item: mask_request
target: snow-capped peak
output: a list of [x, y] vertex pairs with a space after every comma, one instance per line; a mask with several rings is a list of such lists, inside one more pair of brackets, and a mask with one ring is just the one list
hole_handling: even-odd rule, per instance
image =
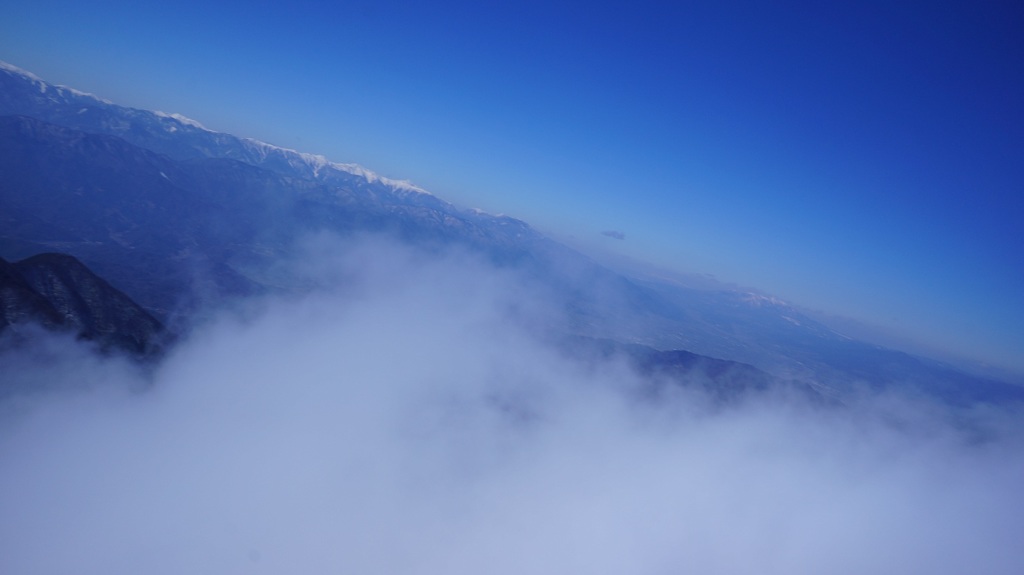
[[769, 305], [785, 307], [791, 307], [789, 303], [783, 300], [773, 296], [747, 292], [742, 295], [742, 300], [754, 306], [759, 307], [763, 305]]
[[186, 125], [207, 131], [211, 131], [199, 122], [178, 113], [170, 113], [170, 114], [160, 111], [153, 111], [154, 114], [159, 117], [172, 119]]
[[314, 176], [320, 176], [323, 171], [331, 169], [362, 177], [371, 183], [379, 182], [395, 190], [399, 190], [430, 195], [430, 193], [406, 180], [396, 180], [384, 177], [358, 164], [332, 162], [323, 155], [300, 152], [292, 149], [280, 147], [250, 138], [242, 138], [242, 140], [258, 151], [261, 157], [265, 158], [271, 154], [280, 154], [298, 160], [310, 168]]
[[51, 85], [34, 74], [4, 61], [0, 61], [0, 69], [10, 73], [22, 76], [36, 85], [41, 93], [46, 93], [51, 87], [59, 93], [67, 92], [76, 96], [85, 97], [98, 101], [105, 104], [113, 104], [108, 100], [100, 98], [92, 94], [80, 91], [76, 89], [61, 85]]
[[34, 74], [18, 67], [3, 61], [0, 61], [0, 69], [16, 74], [21, 75], [35, 82], [41, 82], [45, 83], [43, 80]]
[[[396, 180], [381, 176], [357, 164], [351, 163], [341, 163], [327, 162], [333, 168], [366, 178], [368, 182], [378, 181], [394, 189], [430, 195], [427, 191], [413, 184], [407, 180]], [[323, 158], [323, 156], [318, 156], [318, 158]]]
[[[332, 162], [322, 155], [310, 154], [276, 146], [250, 138], [238, 138], [246, 144], [251, 152], [255, 152], [260, 160], [264, 160], [273, 155], [296, 167], [303, 165], [309, 168], [314, 177], [319, 177], [324, 170], [334, 170], [365, 178], [368, 183], [378, 182], [396, 191], [430, 195], [427, 191], [406, 180], [396, 180], [384, 177], [357, 164]], [[39, 89], [40, 93], [45, 94], [52, 90], [63, 98], [68, 94], [89, 98], [108, 105], [114, 105], [113, 103], [90, 94], [63, 86], [49, 84], [34, 74], [4, 61], [0, 61], [0, 70], [23, 77]], [[149, 114], [161, 119], [174, 121], [165, 125], [165, 129], [173, 133], [180, 127], [174, 123], [213, 133], [217, 133], [195, 120], [181, 114], [156, 111], [135, 110], [136, 113]]]

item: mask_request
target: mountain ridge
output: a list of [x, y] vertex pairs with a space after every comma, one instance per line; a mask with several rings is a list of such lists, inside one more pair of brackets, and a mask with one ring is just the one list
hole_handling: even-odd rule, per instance
[[[284, 254], [301, 234], [323, 229], [338, 234], [387, 233], [428, 250], [460, 245], [501, 265], [515, 266], [554, 289], [572, 317], [572, 331], [584, 336], [649, 346], [659, 350], [688, 350], [707, 356], [752, 364], [776, 375], [849, 387], [865, 380], [871, 385], [901, 385], [910, 372], [913, 386], [929, 386], [937, 378], [943, 393], [978, 379], [921, 363], [907, 355], [853, 341], [764, 295], [727, 292], [721, 294], [629, 278], [542, 234], [521, 220], [458, 207], [423, 191], [407, 189], [368, 171], [355, 174], [324, 158], [207, 130], [195, 121], [119, 106], [3, 68], [0, 76], [0, 130], [0, 158], [0, 205], [28, 202], [50, 193], [65, 199], [5, 213], [16, 224], [0, 235], [0, 247], [5, 253], [73, 246], [82, 258], [112, 279], [131, 281], [148, 290], [146, 306], [171, 315], [182, 292], [204, 282], [215, 288], [198, 291], [224, 295], [254, 293], [287, 286], [287, 278], [274, 277], [265, 264]], [[38, 216], [87, 190], [115, 195], [123, 208], [102, 211], [91, 222], [75, 212], [50, 221]], [[141, 259], [149, 266], [147, 287], [125, 262]], [[46, 234], [67, 233], [78, 229], [75, 241], [43, 241]], [[33, 144], [21, 132], [46, 136]], [[41, 124], [18, 132], [17, 125]], [[26, 196], [26, 188], [40, 191]]]
[[[454, 209], [454, 205], [444, 201], [408, 181], [384, 177], [358, 164], [334, 162], [321, 155], [311, 154], [277, 146], [251, 138], [240, 137], [208, 129], [199, 122], [181, 115], [122, 106], [90, 94], [66, 87], [49, 84], [37, 76], [16, 66], [0, 61], [0, 77], [5, 76], [8, 83], [29, 83], [38, 90], [9, 89], [5, 100], [0, 99], [0, 107], [9, 110], [24, 110], [26, 115], [84, 131], [117, 136], [137, 145], [179, 159], [209, 157], [215, 149], [218, 156], [235, 159], [276, 171], [298, 171], [310, 177], [327, 182], [338, 181], [350, 183], [350, 177], [361, 178], [368, 184], [380, 183], [398, 194], [417, 193], [434, 198], [438, 204]], [[183, 147], [176, 136], [185, 131], [195, 140]]]

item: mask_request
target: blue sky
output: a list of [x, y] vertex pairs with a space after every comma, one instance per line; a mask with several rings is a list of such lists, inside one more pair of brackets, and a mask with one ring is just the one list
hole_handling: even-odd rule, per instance
[[[63, 83], [130, 106], [182, 113], [216, 129], [363, 165], [391, 178], [407, 179], [459, 204], [517, 216], [544, 230], [682, 271], [715, 274], [720, 280], [752, 286], [811, 308], [850, 316], [955, 352], [1024, 371], [1024, 81], [1024, 9], [1011, 2], [655, 2], [651, 3], [453, 2], [79, 2], [38, 0], [0, 7], [0, 58], [57, 83]], [[605, 230], [622, 231], [625, 241], [601, 235]]]

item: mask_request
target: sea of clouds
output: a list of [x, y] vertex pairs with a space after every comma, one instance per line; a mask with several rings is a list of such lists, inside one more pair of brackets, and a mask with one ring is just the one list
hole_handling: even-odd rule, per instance
[[464, 254], [431, 255], [378, 240], [347, 244], [321, 237], [305, 246], [307, 256], [278, 270], [306, 288], [302, 294], [255, 298], [211, 315], [152, 369], [97, 355], [83, 344], [51, 336], [0, 358], [0, 550], [0, 572], [15, 574], [251, 574], [274, 573], [450, 574], [873, 573], [1020, 573], [1024, 559], [1024, 438], [1016, 411], [988, 407], [950, 418], [943, 408], [894, 397], [864, 397], [838, 409], [766, 393], [723, 407], [682, 386], [651, 401], [642, 379], [616, 358], [593, 362], [566, 358], [541, 335], [561, 323], [563, 307], [541, 286]]

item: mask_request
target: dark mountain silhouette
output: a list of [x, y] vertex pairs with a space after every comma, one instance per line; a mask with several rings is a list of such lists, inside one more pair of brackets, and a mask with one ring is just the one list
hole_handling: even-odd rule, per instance
[[0, 259], [0, 332], [14, 331], [31, 324], [39, 324], [51, 330], [71, 331], [81, 338], [97, 342], [105, 351], [120, 350], [139, 357], [152, 356], [159, 350], [166, 334], [162, 324], [123, 293], [92, 272], [75, 258], [64, 254], [44, 253], [13, 263]]
[[0, 330], [4, 330], [10, 326], [32, 323], [38, 323], [50, 329], [65, 326], [66, 318], [43, 296], [32, 288], [16, 266], [0, 258], [0, 307]]

